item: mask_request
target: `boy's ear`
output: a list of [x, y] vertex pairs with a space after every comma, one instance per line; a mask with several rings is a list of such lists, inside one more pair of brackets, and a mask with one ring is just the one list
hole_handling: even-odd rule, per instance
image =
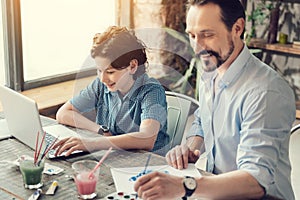
[[130, 62], [130, 72], [131, 74], [135, 74], [135, 72], [136, 72], [138, 67], [138, 63], [137, 59], [132, 59]]

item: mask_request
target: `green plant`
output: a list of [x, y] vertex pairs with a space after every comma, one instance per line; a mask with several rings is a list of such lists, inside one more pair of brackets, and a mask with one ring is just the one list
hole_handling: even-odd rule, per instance
[[252, 7], [254, 8], [251, 12], [251, 14], [247, 14], [247, 21], [250, 22], [251, 22], [251, 27], [250, 32], [248, 36], [249, 38], [247, 39], [255, 38], [257, 37], [256, 28], [257, 25], [262, 25], [267, 17], [268, 16], [268, 12], [265, 12], [269, 9], [267, 9], [265, 3], [261, 1], [260, 3], [256, 4], [256, 8], [253, 1]]
[[196, 79], [194, 85], [193, 84], [194, 90], [195, 91], [193, 91], [195, 99], [198, 99], [198, 89], [200, 77], [200, 75], [202, 71], [202, 65], [200, 59], [195, 57], [195, 54], [190, 44], [188, 35], [185, 33], [181, 33], [172, 29], [168, 28], [164, 28], [164, 31], [169, 35], [182, 43], [186, 48], [183, 48], [187, 51], [186, 53], [190, 55], [191, 59], [188, 66], [187, 65], [187, 69], [183, 75], [180, 79], [176, 81], [176, 83], [171, 86], [171, 89], [177, 92], [184, 94], [190, 93], [189, 90], [189, 86], [188, 88], [190, 78], [194, 75], [195, 75]]
[[199, 63], [193, 58], [194, 54], [193, 50], [190, 45], [188, 36], [185, 32], [186, 26], [185, 22], [186, 16], [186, 6], [187, 0], [173, 1], [175, 0], [162, 0], [161, 15], [163, 23], [166, 28], [164, 28], [165, 34], [165, 41], [167, 41], [169, 37], [173, 38], [173, 42], [171, 43], [166, 42], [166, 47], [167, 51], [163, 51], [160, 55], [162, 64], [174, 69], [176, 73], [172, 74], [172, 72], [162, 79], [170, 84], [167, 84], [168, 88], [174, 91], [196, 97], [197, 99], [198, 88], [198, 73], [196, 69], [196, 63]]
[[262, 0], [256, 1], [252, 0], [252, 9], [250, 13], [251, 14], [246, 14], [247, 16], [247, 21], [251, 23], [251, 27], [250, 31], [247, 36], [246, 40], [247, 44], [249, 42], [251, 38], [256, 38], [257, 36], [257, 31], [256, 33], [257, 26], [267, 24], [269, 24], [265, 21], [268, 21], [272, 10], [275, 8], [278, 8], [281, 3], [281, 0], [276, 0], [272, 1], [268, 0]]

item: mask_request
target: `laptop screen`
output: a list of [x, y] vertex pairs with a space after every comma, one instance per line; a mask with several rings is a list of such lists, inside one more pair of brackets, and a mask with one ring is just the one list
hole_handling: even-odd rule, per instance
[[11, 89], [4, 86], [0, 85], [0, 100], [3, 108], [4, 114], [10, 134], [16, 138], [23, 143], [27, 145], [33, 149], [35, 149], [36, 136], [38, 132], [43, 133], [42, 127], [41, 125], [39, 113], [36, 102], [33, 100]]

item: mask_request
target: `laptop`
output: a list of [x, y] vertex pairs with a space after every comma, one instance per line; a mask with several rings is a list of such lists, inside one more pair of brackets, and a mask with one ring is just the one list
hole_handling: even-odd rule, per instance
[[8, 129], [7, 124], [5, 119], [0, 119], [0, 140], [6, 139], [11, 137], [11, 135]]
[[[47, 142], [52, 143], [55, 138], [61, 139], [72, 136], [79, 136], [76, 132], [70, 129], [63, 125], [55, 123], [49, 124], [43, 127], [42, 128], [41, 120], [37, 105], [35, 101], [7, 87], [0, 85], [0, 101], [2, 105], [5, 118], [9, 132], [9, 134], [17, 139], [34, 150], [36, 149], [36, 145], [37, 135], [39, 133], [39, 144], [41, 143], [44, 132], [46, 132], [46, 141], [42, 150], [46, 147]], [[49, 158], [55, 158], [53, 149], [48, 155]], [[74, 153], [78, 153], [83, 151], [74, 151]]]

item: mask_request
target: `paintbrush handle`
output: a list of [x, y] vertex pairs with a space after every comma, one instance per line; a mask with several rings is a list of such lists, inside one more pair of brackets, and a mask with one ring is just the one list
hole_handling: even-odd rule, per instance
[[143, 173], [144, 173], [145, 175], [146, 171], [147, 168], [152, 154], [149, 154], [147, 159]]

